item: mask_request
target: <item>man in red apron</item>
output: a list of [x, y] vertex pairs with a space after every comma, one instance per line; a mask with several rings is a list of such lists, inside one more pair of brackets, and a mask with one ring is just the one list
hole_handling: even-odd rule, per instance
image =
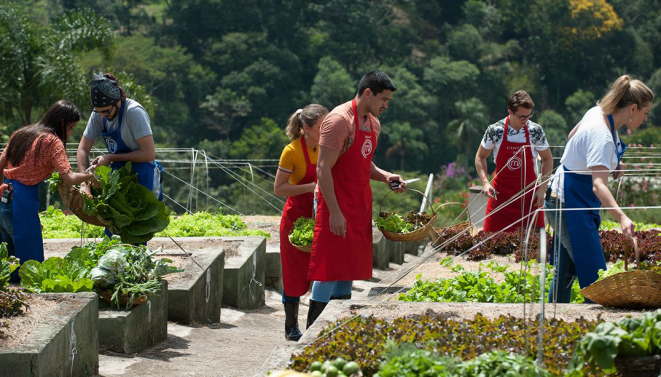
[[[386, 182], [393, 181], [402, 182], [399, 176], [379, 169], [372, 161], [381, 127], [378, 118], [388, 106], [396, 87], [384, 72], [374, 71], [365, 75], [360, 81], [356, 97], [351, 101], [340, 105], [331, 111], [322, 124], [319, 155], [317, 165], [318, 184], [320, 189], [317, 206], [316, 220], [308, 278], [314, 281], [308, 316], [308, 327], [317, 319], [330, 299], [347, 299], [351, 297], [352, 280], [369, 280], [372, 276], [372, 198], [370, 179]], [[396, 191], [403, 191], [406, 187], [402, 183]]]
[[[508, 117], [488, 127], [475, 158], [476, 171], [483, 184], [483, 193], [489, 196], [483, 230], [487, 232], [507, 231], [512, 232], [522, 227], [526, 228], [530, 221], [534, 221], [536, 227], [544, 227], [544, 218], [541, 214], [525, 217], [542, 205], [547, 185], [546, 179], [551, 173], [553, 166], [553, 158], [541, 126], [531, 121], [534, 104], [530, 96], [525, 91], [521, 90], [514, 93], [508, 100]], [[537, 178], [534, 168], [534, 162], [538, 154], [542, 159], [542, 181], [535, 192], [525, 188], [534, 183]], [[487, 171], [487, 158], [493, 149], [495, 154], [496, 171], [493, 183], [489, 182]], [[524, 191], [528, 192], [525, 196], [519, 197]], [[505, 204], [513, 198], [510, 204]]]

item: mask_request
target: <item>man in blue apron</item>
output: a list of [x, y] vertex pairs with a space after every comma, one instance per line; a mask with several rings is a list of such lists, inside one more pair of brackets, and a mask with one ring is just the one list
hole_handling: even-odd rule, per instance
[[[90, 83], [93, 111], [78, 147], [77, 154], [78, 169], [82, 172], [90, 166], [89, 155], [95, 142], [99, 137], [103, 137], [109, 153], [98, 157], [93, 160], [93, 165], [110, 165], [113, 170], [118, 169], [125, 165], [127, 161], [132, 161], [132, 171], [138, 174], [139, 183], [151, 190], [158, 199], [162, 200], [163, 195], [161, 186], [162, 176], [162, 169], [159, 163], [155, 159], [155, 147], [148, 113], [141, 104], [134, 100], [127, 98], [116, 77], [107, 73], [103, 75], [95, 75]], [[89, 193], [91, 189], [83, 184], [82, 191]]]

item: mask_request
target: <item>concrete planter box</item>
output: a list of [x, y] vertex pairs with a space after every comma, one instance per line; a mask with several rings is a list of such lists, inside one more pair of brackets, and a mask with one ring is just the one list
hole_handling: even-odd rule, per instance
[[402, 265], [404, 263], [405, 245], [407, 243], [393, 241], [386, 239], [385, 243], [386, 245], [386, 249], [388, 253], [389, 257], [389, 262]]
[[390, 256], [389, 252], [386, 247], [387, 241], [383, 235], [378, 229], [374, 228], [373, 233], [373, 267], [379, 269], [385, 269], [389, 268]]
[[212, 324], [220, 322], [223, 288], [223, 280], [225, 260], [223, 249], [201, 249], [191, 251], [192, 257], [195, 261], [189, 258], [183, 267], [184, 271], [175, 275], [174, 279], [168, 282], [167, 303], [167, 320], [187, 324]]
[[250, 237], [222, 237], [227, 241], [243, 241], [241, 245], [238, 249], [238, 255], [228, 258], [225, 265], [223, 288], [223, 304], [240, 309], [255, 309], [264, 305], [265, 301], [265, 283], [266, 237], [261, 237], [252, 236]]
[[167, 336], [167, 310], [168, 306], [167, 281], [162, 281], [160, 290], [157, 295], [152, 295], [148, 302], [133, 307], [128, 311], [106, 308], [99, 310], [98, 328], [100, 348], [127, 354], [136, 353], [166, 340]]
[[283, 288], [282, 275], [282, 267], [279, 244], [267, 245], [265, 256], [265, 283], [267, 287], [271, 287], [281, 293]]
[[48, 299], [62, 300], [54, 310], [16, 347], [0, 351], [0, 375], [23, 376], [86, 376], [98, 374], [99, 365], [98, 316], [98, 299], [95, 293], [68, 293], [56, 294], [41, 294]]

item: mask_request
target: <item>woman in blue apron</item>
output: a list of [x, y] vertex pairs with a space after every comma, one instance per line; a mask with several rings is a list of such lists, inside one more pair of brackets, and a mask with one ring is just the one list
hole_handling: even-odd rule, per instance
[[[138, 174], [139, 183], [151, 190], [158, 199], [162, 200], [163, 195], [161, 187], [162, 175], [162, 169], [159, 163], [155, 159], [155, 147], [149, 117], [144, 107], [136, 101], [127, 98], [116, 77], [111, 74], [107, 73], [103, 75], [95, 75], [90, 83], [93, 112], [89, 120], [78, 148], [77, 159], [80, 172], [86, 170], [90, 164], [89, 155], [94, 143], [99, 137], [103, 137], [107, 147], [108, 154], [95, 158], [92, 165], [105, 166], [110, 165], [113, 170], [120, 168], [131, 160], [133, 172]], [[90, 192], [89, 187], [83, 187], [83, 191]]]
[[617, 79], [606, 96], [587, 112], [571, 133], [561, 161], [562, 165], [555, 174], [545, 206], [556, 211], [547, 211], [548, 221], [555, 231], [557, 255], [554, 277], [549, 294], [549, 302], [570, 303], [573, 280], [577, 277], [581, 288], [587, 287], [598, 279], [599, 269], [606, 270], [606, 263], [598, 231], [601, 219], [598, 211], [601, 206], [608, 208], [608, 213], [620, 222], [623, 234], [633, 237], [634, 224], [619, 207], [607, 185], [610, 172], [617, 180], [625, 166], [620, 162], [627, 145], [619, 139], [618, 130], [625, 125], [633, 132], [646, 120], [654, 98], [652, 91], [639, 80], [632, 80], [625, 74]]
[[[42, 120], [35, 124], [23, 127], [12, 135], [0, 158], [0, 172], [4, 177], [4, 182], [0, 187], [0, 241], [6, 243], [10, 255], [15, 255], [23, 263], [28, 260], [44, 261], [44, 254], [39, 213], [39, 187], [41, 182], [46, 179], [56, 170], [64, 181], [70, 185], [76, 185], [93, 178], [91, 172], [75, 173], [69, 164], [65, 149], [66, 141], [80, 119], [80, 114], [73, 103], [66, 101], [58, 101], [49, 108]], [[18, 281], [18, 274], [16, 270], [12, 275], [11, 281]]]

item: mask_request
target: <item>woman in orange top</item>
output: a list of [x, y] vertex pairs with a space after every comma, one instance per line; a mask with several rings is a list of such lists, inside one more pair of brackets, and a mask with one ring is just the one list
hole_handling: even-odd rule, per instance
[[298, 327], [298, 313], [300, 297], [308, 291], [311, 282], [307, 279], [310, 254], [296, 249], [289, 241], [288, 236], [296, 220], [300, 217], [313, 217], [313, 210], [314, 192], [316, 185], [316, 164], [320, 131], [320, 125], [328, 113], [326, 108], [317, 104], [311, 104], [302, 109], [298, 110], [290, 116], [285, 132], [292, 142], [283, 149], [274, 184], [274, 194], [288, 197], [283, 212], [280, 228], [280, 246], [283, 277], [283, 288], [282, 299], [286, 312], [285, 331], [286, 339], [297, 341], [302, 335]]
[[[41, 121], [35, 124], [23, 127], [13, 133], [0, 158], [0, 174], [4, 175], [5, 181], [0, 187], [0, 240], [6, 243], [10, 255], [15, 255], [22, 263], [28, 260], [43, 262], [44, 258], [41, 226], [38, 213], [39, 209], [39, 185], [56, 170], [67, 184], [75, 185], [94, 178], [91, 172], [75, 173], [69, 164], [65, 148], [66, 141], [80, 119], [80, 114], [73, 103], [61, 100], [50, 107]], [[18, 281], [18, 276], [15, 271], [11, 281]]]

